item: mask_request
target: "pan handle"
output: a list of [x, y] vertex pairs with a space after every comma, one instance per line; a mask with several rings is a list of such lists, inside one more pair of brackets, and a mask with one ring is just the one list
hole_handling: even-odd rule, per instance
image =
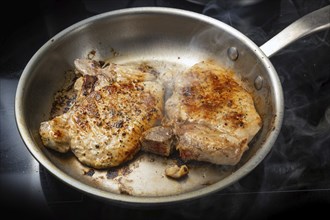
[[308, 14], [299, 19], [287, 27], [268, 41], [259, 47], [264, 53], [268, 57], [270, 57], [286, 46], [295, 41], [303, 37], [313, 33], [330, 27], [330, 5], [322, 8]]

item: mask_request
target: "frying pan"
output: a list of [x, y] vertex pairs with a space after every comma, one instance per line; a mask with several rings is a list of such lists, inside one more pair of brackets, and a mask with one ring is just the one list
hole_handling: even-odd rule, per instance
[[[22, 138], [30, 152], [42, 166], [55, 176], [67, 184], [83, 192], [96, 197], [118, 203], [146, 205], [172, 203], [198, 198], [220, 190], [234, 183], [254, 169], [271, 150], [281, 128], [284, 108], [282, 87], [275, 69], [269, 59], [277, 51], [301, 37], [329, 27], [330, 5], [301, 18], [260, 47], [234, 28], [207, 16], [179, 9], [155, 7], [144, 7], [119, 10], [97, 15], [75, 24], [62, 31], [47, 42], [38, 50], [25, 67], [18, 84], [15, 103], [15, 113], [17, 125]], [[94, 170], [79, 163], [73, 154], [60, 154], [45, 148], [42, 144], [38, 131], [41, 122], [49, 119], [54, 93], [62, 88], [66, 81], [66, 71], [73, 68], [74, 59], [90, 56], [93, 50], [94, 59], [107, 60], [117, 63], [126, 63], [146, 62], [161, 71], [169, 71], [176, 74], [198, 62], [209, 59], [234, 70], [244, 81], [253, 95], [256, 107], [263, 120], [262, 128], [249, 145], [249, 149], [236, 166], [218, 166], [206, 163], [189, 163], [190, 175], [179, 181], [169, 179], [164, 176], [164, 171], [167, 166], [177, 163], [176, 158], [165, 158], [140, 152], [132, 161], [119, 167], [106, 170]]]

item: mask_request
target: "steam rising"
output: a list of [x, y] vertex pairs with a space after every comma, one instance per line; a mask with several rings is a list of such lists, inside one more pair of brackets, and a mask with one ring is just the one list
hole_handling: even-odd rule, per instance
[[[270, 153], [258, 167], [248, 176], [219, 194], [233, 194], [267, 192], [278, 192], [292, 190], [329, 189], [330, 149], [330, 67], [329, 61], [330, 45], [329, 29], [327, 30], [299, 40], [276, 54], [271, 60], [278, 73], [284, 91], [285, 105], [284, 121], [279, 136]], [[234, 27], [246, 35], [253, 41], [259, 45], [265, 42], [301, 16], [317, 9], [307, 1], [264, 1], [246, 6], [229, 4], [228, 1], [213, 1], [204, 8], [204, 13], [222, 21]], [[256, 10], [266, 2], [273, 7], [265, 7], [255, 18], [252, 9]], [[320, 176], [325, 176], [324, 182], [320, 181]], [[328, 4], [326, 0], [318, 8]]]

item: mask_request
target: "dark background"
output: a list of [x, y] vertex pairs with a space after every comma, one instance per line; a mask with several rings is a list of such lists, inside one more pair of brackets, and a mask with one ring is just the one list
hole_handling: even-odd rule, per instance
[[281, 132], [270, 153], [255, 170], [235, 184], [217, 193], [193, 201], [164, 206], [146, 207], [130, 206], [103, 201], [80, 192], [61, 182], [41, 166], [31, 155], [20, 138], [15, 122], [14, 111], [14, 102], [17, 83], [26, 64], [36, 51], [49, 39], [63, 29], [85, 18], [101, 13], [122, 8], [146, 6], [158, 6], [180, 8], [208, 15], [229, 24], [248, 36], [259, 46], [291, 23], [306, 14], [329, 4], [327, 0], [285, 0], [281, 1], [261, 0], [249, 5], [243, 5], [244, 1], [219, 0], [210, 2], [206, 5], [199, 5], [183, 0], [128, 0], [118, 1], [104, 0], [94, 1], [90, 0], [74, 1], [57, 0], [23, 1], [11, 0], [1, 7], [0, 64], [0, 213], [13, 218], [20, 216], [26, 218], [69, 219], [170, 219], [277, 219], [291, 216], [296, 218], [307, 217], [315, 218], [320, 215], [327, 216], [330, 205], [330, 44], [329, 29], [301, 39], [276, 54], [271, 60], [279, 75], [283, 87], [285, 99], [285, 117]]

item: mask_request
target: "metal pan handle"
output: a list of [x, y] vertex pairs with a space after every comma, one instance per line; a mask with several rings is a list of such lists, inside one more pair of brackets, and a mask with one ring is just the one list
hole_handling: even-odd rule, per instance
[[313, 33], [330, 27], [330, 5], [322, 8], [308, 14], [299, 19], [287, 27], [268, 41], [261, 46], [260, 48], [264, 53], [267, 57], [270, 57], [280, 50], [288, 45], [293, 42], [303, 37]]

